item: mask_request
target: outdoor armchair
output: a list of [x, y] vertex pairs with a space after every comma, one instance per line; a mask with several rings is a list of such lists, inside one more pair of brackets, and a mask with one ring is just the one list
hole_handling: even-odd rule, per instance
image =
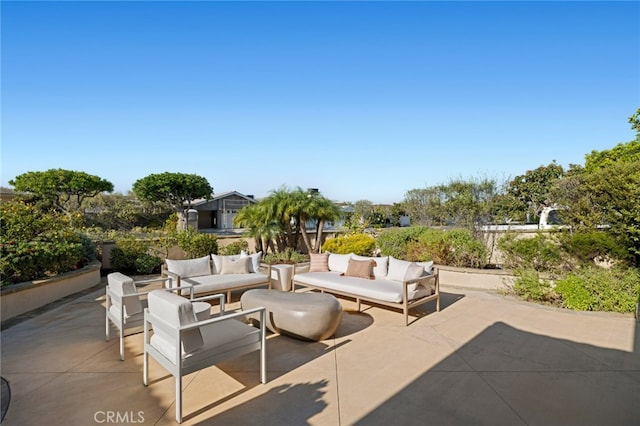
[[154, 282], [171, 280], [171, 278], [157, 278], [146, 280], [135, 281], [130, 277], [118, 272], [114, 272], [107, 275], [106, 298], [106, 307], [105, 328], [106, 340], [110, 341], [110, 322], [119, 330], [120, 344], [120, 359], [124, 361], [124, 337], [142, 331], [143, 321], [143, 310], [147, 305], [146, 297], [149, 292], [139, 292], [137, 286]]
[[[262, 383], [266, 383], [266, 359], [265, 308], [261, 307], [229, 313], [224, 312], [224, 295], [220, 294], [191, 300], [163, 290], [155, 290], [148, 294], [148, 306], [144, 311], [144, 336], [143, 385], [148, 386], [148, 356], [150, 355], [175, 378], [176, 408], [176, 422], [182, 423], [182, 376], [207, 368], [228, 359], [233, 358], [258, 350], [260, 351], [260, 377]], [[202, 321], [198, 321], [192, 304], [194, 300], [202, 301], [214, 298], [220, 299], [220, 313]], [[248, 324], [244, 316], [256, 313], [260, 314], [260, 327], [256, 328]], [[149, 332], [151, 327], [153, 334]]]

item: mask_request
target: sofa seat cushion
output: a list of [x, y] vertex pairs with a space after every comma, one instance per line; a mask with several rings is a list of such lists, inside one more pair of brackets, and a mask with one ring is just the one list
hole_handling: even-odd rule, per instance
[[[249, 273], [245, 274], [221, 274], [207, 275], [189, 278], [181, 280], [181, 287], [194, 286], [194, 294], [205, 293], [209, 293], [234, 289], [264, 283], [265, 285], [269, 283], [269, 277], [261, 273]], [[188, 292], [183, 292], [183, 294], [188, 294]]]
[[[403, 286], [401, 282], [392, 281], [378, 278], [372, 280], [347, 276], [341, 276], [339, 272], [310, 272], [294, 275], [294, 281], [301, 284], [326, 289], [328, 292], [332, 290], [368, 299], [377, 300], [394, 303], [402, 303], [403, 299]], [[415, 288], [409, 288], [408, 295], [409, 300], [411, 300], [430, 295], [432, 291], [422, 286], [415, 286]]]

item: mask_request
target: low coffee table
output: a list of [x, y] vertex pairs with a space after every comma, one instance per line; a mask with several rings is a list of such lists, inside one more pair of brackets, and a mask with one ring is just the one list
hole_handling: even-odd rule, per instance
[[[328, 294], [307, 292], [303, 293], [286, 292], [276, 290], [254, 289], [242, 293], [241, 302], [242, 309], [249, 309], [257, 307], [266, 307], [266, 327], [273, 332], [304, 340], [313, 341], [325, 340], [334, 334], [341, 322], [343, 309], [339, 301], [333, 296]], [[255, 322], [260, 320], [258, 315], [250, 315], [250, 319]]]

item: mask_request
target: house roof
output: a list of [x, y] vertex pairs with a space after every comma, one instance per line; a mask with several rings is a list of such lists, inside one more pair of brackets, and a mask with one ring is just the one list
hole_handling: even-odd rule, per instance
[[205, 204], [215, 201], [230, 197], [231, 196], [235, 196], [240, 197], [254, 203], [257, 201], [250, 196], [245, 195], [240, 193], [236, 191], [228, 191], [226, 192], [222, 192], [217, 194], [213, 194], [213, 196], [209, 199], [199, 199], [195, 200], [191, 203], [192, 207], [196, 207]]

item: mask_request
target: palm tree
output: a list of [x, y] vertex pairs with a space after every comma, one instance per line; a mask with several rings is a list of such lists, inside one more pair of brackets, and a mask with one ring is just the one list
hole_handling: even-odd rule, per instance
[[[301, 226], [300, 232], [308, 252], [311, 253], [316, 253], [320, 251], [322, 236], [324, 225], [327, 221], [331, 221], [339, 219], [342, 211], [330, 200], [321, 195], [317, 192], [304, 191], [303, 193], [304, 197], [300, 200], [300, 208], [298, 212], [299, 222]], [[307, 231], [306, 224], [311, 221], [315, 222], [315, 240], [312, 244]]]
[[278, 231], [278, 225], [269, 219], [263, 212], [260, 204], [251, 204], [242, 208], [238, 213], [234, 219], [234, 224], [239, 227], [246, 229], [246, 234], [254, 238], [256, 245], [256, 251], [262, 251], [266, 254], [270, 248], [274, 252], [273, 241]]

